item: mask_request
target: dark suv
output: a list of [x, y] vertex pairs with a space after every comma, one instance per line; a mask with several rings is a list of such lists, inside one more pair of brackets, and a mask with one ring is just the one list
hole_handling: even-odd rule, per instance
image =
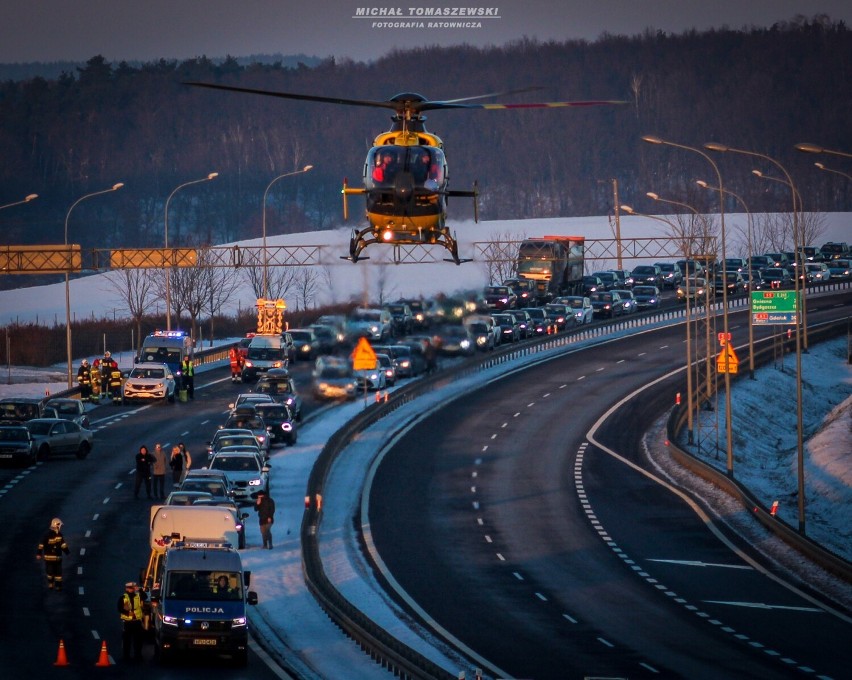
[[665, 280], [661, 269], [659, 265], [639, 265], [632, 270], [634, 281], [634, 285], [653, 285], [663, 290]]
[[42, 417], [44, 413], [42, 400], [37, 398], [20, 397], [18, 398], [8, 398], [0, 399], [0, 424], [19, 424], [24, 423], [29, 420]]
[[296, 420], [300, 422], [302, 418], [302, 398], [296, 393], [295, 384], [288, 369], [270, 369], [266, 374], [260, 377], [255, 387], [255, 392], [269, 394], [277, 402], [285, 403], [291, 410]]

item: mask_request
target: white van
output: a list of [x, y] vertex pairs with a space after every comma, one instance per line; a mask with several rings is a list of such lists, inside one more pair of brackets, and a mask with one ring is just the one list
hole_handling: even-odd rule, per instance
[[254, 335], [248, 347], [242, 370], [242, 381], [256, 380], [258, 376], [274, 368], [285, 368], [289, 366], [290, 357], [294, 349], [294, 344], [290, 333], [286, 332], [279, 335]]

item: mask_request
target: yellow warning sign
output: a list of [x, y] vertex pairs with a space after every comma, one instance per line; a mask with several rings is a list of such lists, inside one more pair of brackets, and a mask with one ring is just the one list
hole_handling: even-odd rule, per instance
[[362, 337], [359, 340], [352, 354], [353, 366], [353, 370], [371, 370], [376, 368], [376, 353], [370, 345], [366, 338]]
[[724, 344], [724, 350], [717, 355], [717, 372], [734, 374], [738, 373], [738, 368], [739, 360], [733, 348], [730, 344]]

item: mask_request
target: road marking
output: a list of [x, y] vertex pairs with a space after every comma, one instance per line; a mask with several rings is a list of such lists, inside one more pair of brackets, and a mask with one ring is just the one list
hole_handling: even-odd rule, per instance
[[759, 609], [766, 610], [783, 610], [809, 612], [823, 613], [822, 609], [811, 607], [804, 607], [785, 605], [774, 605], [758, 602], [727, 601], [704, 600], [705, 603], [717, 604]]
[[524, 579], [522, 575], [518, 572], [513, 572], [513, 576], [518, 580], [520, 581], [524, 581]]
[[505, 561], [505, 557], [500, 553], [496, 553], [497, 556], [500, 561]]
[[729, 568], [734, 569], [752, 570], [752, 567], [748, 565], [737, 565], [717, 563], [708, 563], [701, 561], [666, 559], [659, 559], [649, 558], [649, 561], [676, 564], [684, 566], [709, 567]]

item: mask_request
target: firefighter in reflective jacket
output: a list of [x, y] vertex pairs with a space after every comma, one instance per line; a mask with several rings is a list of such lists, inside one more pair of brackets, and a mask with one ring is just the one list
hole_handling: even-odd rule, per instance
[[131, 660], [131, 649], [133, 653], [133, 660], [138, 661], [142, 660], [144, 603], [147, 598], [144, 592], [140, 592], [135, 582], [127, 582], [125, 586], [125, 592], [118, 600], [118, 608], [123, 628], [122, 636], [123, 650], [123, 658], [126, 662]]
[[48, 588], [62, 591], [62, 555], [70, 552], [67, 544], [61, 532], [62, 522], [58, 517], [51, 520], [50, 528], [45, 534], [37, 549], [37, 559], [44, 559]]
[[231, 372], [231, 379], [234, 383], [242, 380], [241, 376], [242, 362], [242, 358], [237, 347], [231, 347], [229, 351], [229, 360]]
[[77, 373], [77, 380], [80, 387], [81, 399], [83, 401], [88, 401], [91, 394], [91, 379], [89, 363], [87, 359], [83, 359]]
[[111, 368], [109, 378], [109, 389], [112, 400], [114, 404], [120, 404], [122, 400], [121, 388], [122, 386], [122, 375], [120, 370], [117, 366]]
[[90, 372], [90, 380], [91, 386], [90, 401], [94, 403], [98, 403], [100, 399], [101, 382], [100, 361], [96, 359], [93, 363]]

